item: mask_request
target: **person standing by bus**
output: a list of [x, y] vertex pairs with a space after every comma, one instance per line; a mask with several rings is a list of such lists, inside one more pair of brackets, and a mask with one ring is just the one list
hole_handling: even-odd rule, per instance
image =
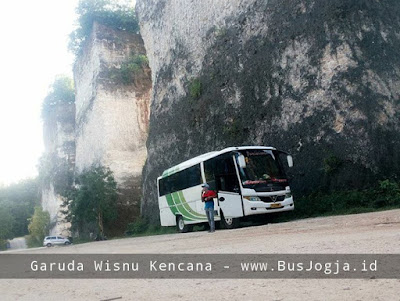
[[211, 190], [209, 185], [206, 183], [202, 185], [202, 189], [203, 188], [201, 197], [203, 202], [205, 202], [205, 210], [210, 228], [209, 232], [215, 232], [214, 211], [214, 198], [218, 196], [217, 195], [215, 191]]

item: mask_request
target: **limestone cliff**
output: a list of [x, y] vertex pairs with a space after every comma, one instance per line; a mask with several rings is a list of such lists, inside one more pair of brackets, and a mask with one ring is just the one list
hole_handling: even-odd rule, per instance
[[[151, 89], [150, 70], [145, 66], [130, 79], [128, 74], [123, 73], [132, 56], [145, 55], [145, 50], [140, 35], [117, 30], [95, 23], [91, 37], [75, 65], [74, 76], [76, 91], [76, 174], [93, 165], [99, 164], [110, 167], [118, 184], [120, 196], [119, 201], [120, 209], [118, 221], [129, 221], [139, 214], [138, 209], [141, 193], [141, 173], [147, 154], [145, 145], [148, 132], [149, 108]], [[116, 222], [116, 229], [124, 230], [125, 225]]]
[[59, 235], [70, 236], [69, 228], [70, 224], [64, 220], [64, 216], [61, 212], [63, 202], [62, 189], [72, 184], [70, 175], [73, 173], [75, 160], [75, 106], [73, 102], [60, 102], [52, 107], [48, 112], [44, 120], [43, 131], [45, 153], [42, 159], [42, 163], [47, 174], [43, 170], [41, 175], [42, 181], [42, 198], [41, 200], [43, 209], [49, 212], [50, 216], [50, 235]]
[[358, 0], [354, 1], [340, 0], [324, 1], [306, 0], [138, 0], [136, 9], [152, 72], [153, 88], [151, 103], [150, 126], [147, 147], [148, 157], [144, 172], [142, 213], [154, 222], [158, 221], [156, 190], [156, 179], [164, 169], [203, 152], [234, 145], [271, 145], [292, 153], [295, 160], [292, 183], [295, 194], [305, 193], [320, 187], [335, 189], [367, 186], [379, 179], [399, 176], [400, 120], [399, 100], [400, 96], [400, 2], [393, 0], [384, 1]]

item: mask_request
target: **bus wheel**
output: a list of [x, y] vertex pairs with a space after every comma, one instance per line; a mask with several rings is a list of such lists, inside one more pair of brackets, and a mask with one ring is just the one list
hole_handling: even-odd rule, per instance
[[192, 225], [188, 225], [184, 223], [183, 217], [179, 215], [179, 216], [176, 217], [176, 224], [178, 232], [183, 233], [189, 232], [192, 231], [193, 227]]
[[225, 218], [221, 210], [221, 224], [223, 228], [228, 229], [233, 229], [238, 227], [239, 225], [239, 218]]

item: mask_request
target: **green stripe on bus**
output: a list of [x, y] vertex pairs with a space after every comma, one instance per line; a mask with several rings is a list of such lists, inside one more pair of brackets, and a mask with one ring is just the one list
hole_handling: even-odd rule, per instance
[[168, 205], [173, 214], [176, 215], [177, 212], [178, 214], [178, 212], [177, 208], [176, 208], [171, 194], [167, 194], [166, 197]]
[[179, 168], [177, 167], [173, 168], [171, 168], [164, 171], [162, 175], [162, 179], [163, 178], [170, 176], [172, 174], [177, 172], [178, 170], [179, 172]]
[[186, 220], [192, 221], [201, 220], [207, 220], [206, 215], [201, 214], [194, 211], [187, 202], [184, 196], [182, 191], [178, 191], [180, 192], [175, 192], [171, 194], [167, 194], [166, 197], [168, 205], [171, 211], [174, 215], [179, 214], [181, 214], [185, 221]]
[[184, 220], [188, 220], [190, 221], [195, 220], [189, 216], [188, 215], [185, 210], [182, 210], [182, 205], [177, 203], [174, 198], [173, 194], [167, 194], [168, 198], [167, 198], [170, 209], [174, 215], [176, 215], [178, 214], [183, 216]]
[[176, 216], [178, 214], [183, 216], [184, 220], [193, 221], [194, 219], [187, 216], [186, 212], [183, 211], [185, 210], [180, 210], [180, 207], [183, 205], [176, 204], [174, 198], [172, 194], [170, 194], [166, 195], [166, 196], [169, 207], [172, 213]]
[[184, 196], [182, 191], [177, 192], [177, 193], [183, 205], [189, 213], [193, 215], [196, 219], [207, 219], [206, 215], [198, 213], [191, 208], [191, 207], [187, 202]]
[[181, 204], [182, 211], [183, 210], [184, 210], [186, 215], [192, 219], [197, 220], [201, 219], [201, 217], [196, 215], [196, 212], [193, 211], [187, 203], [184, 197], [183, 198], [183, 194], [181, 198], [181, 194], [180, 192], [177, 192], [173, 193], [173, 200], [179, 200], [175, 202]]
[[174, 202], [178, 211], [182, 214], [183, 218], [190, 221], [194, 221], [198, 219], [197, 218], [189, 213], [183, 205], [182, 202], [179, 202], [179, 197], [177, 192], [173, 192], [175, 193], [172, 193], [172, 199]]

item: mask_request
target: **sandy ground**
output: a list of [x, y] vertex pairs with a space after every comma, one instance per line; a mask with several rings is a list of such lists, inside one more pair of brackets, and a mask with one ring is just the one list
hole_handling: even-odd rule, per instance
[[[62, 247], [30, 249], [13, 251], [20, 253], [260, 253], [357, 253], [400, 253], [400, 209], [382, 212], [343, 216], [308, 219], [293, 222], [274, 224], [230, 230], [221, 230], [212, 234], [203, 232], [123, 239]], [[251, 280], [233, 279], [198, 279], [176, 280], [169, 279], [121, 280], [76, 280], [72, 279], [54, 280], [32, 280], [0, 280], [0, 300], [174, 300], [178, 299], [183, 300], [400, 300], [400, 279], [364, 279], [360, 280], [340, 279], [321, 280], [295, 279]]]

